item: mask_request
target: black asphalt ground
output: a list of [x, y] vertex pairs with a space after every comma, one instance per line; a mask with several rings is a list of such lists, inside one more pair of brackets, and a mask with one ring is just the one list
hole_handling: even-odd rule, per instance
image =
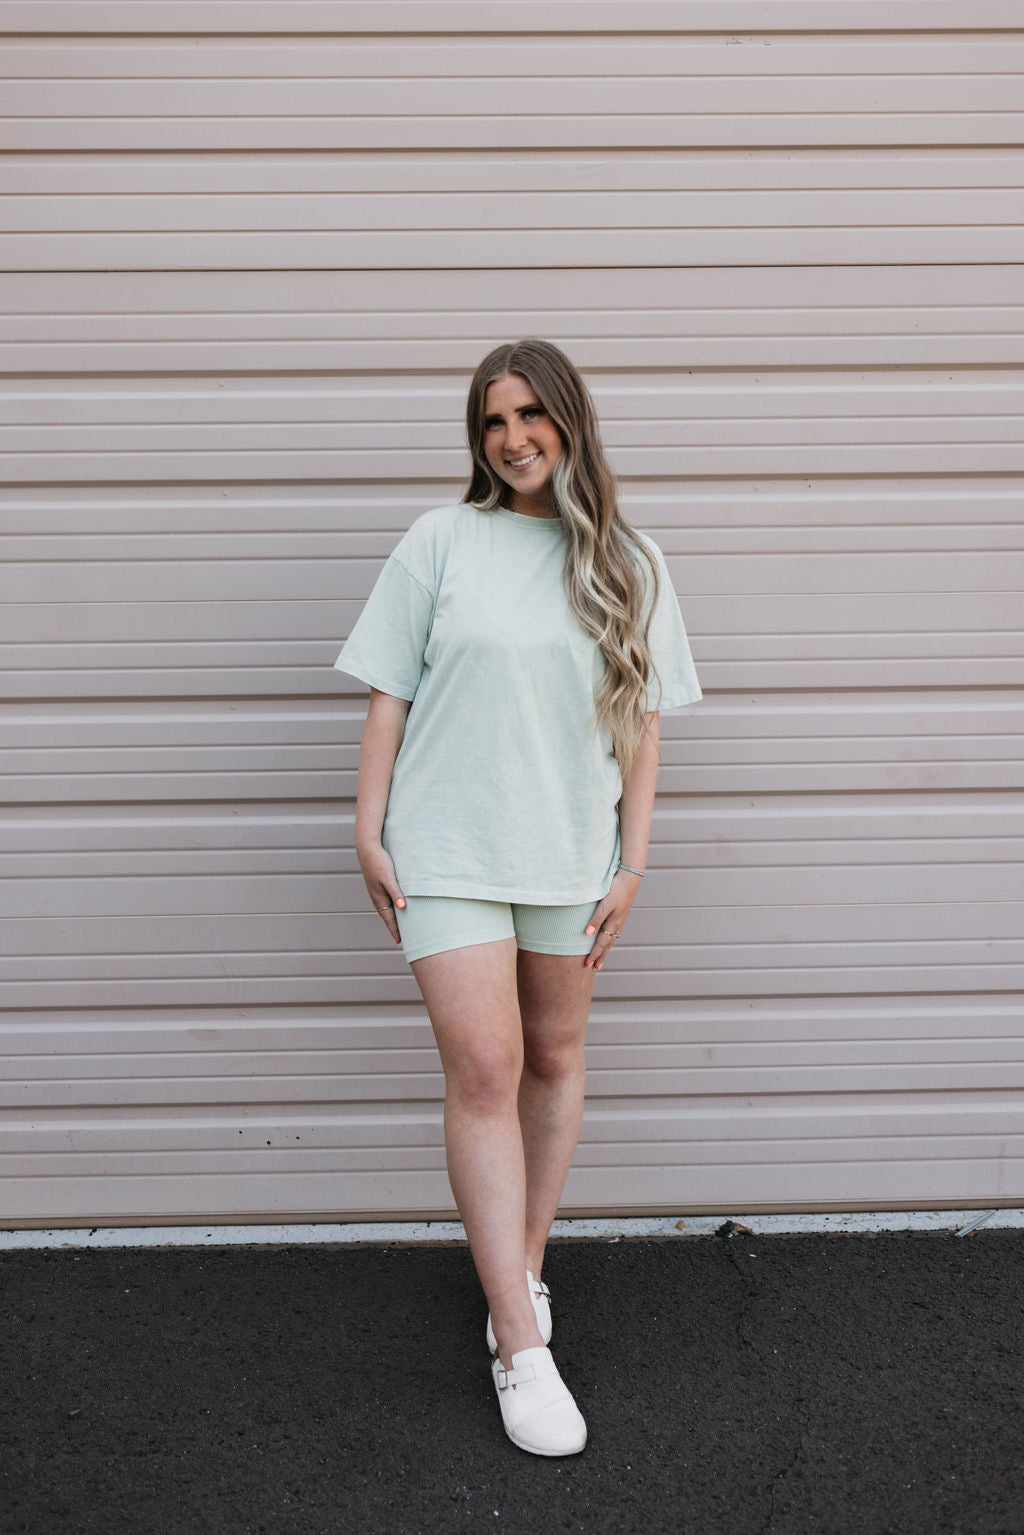
[[177, 1535], [322, 1535], [344, 1532], [686, 1532], [690, 1535], [945, 1535], [1021, 1535], [1024, 1530], [1024, 1231], [752, 1237], [725, 1225], [716, 1237], [552, 1243], [544, 1273], [553, 1293], [553, 1352], [589, 1423], [590, 1443], [579, 1457], [546, 1460], [519, 1451], [504, 1437], [483, 1338], [486, 1311], [465, 1246], [20, 1250], [0, 1255], [4, 1300], [2, 1530], [20, 1535]]

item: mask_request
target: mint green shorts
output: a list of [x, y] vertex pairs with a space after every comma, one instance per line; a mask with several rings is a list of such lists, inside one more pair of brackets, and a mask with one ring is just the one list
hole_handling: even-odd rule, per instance
[[580, 905], [539, 905], [428, 895], [408, 895], [405, 908], [394, 908], [405, 955], [409, 962], [437, 952], [513, 937], [521, 950], [560, 955], [586, 955], [598, 936], [584, 933], [599, 900], [595, 899]]

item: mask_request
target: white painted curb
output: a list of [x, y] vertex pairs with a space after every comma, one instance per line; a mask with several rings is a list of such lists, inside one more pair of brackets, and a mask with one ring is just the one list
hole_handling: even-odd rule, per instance
[[[48, 1248], [91, 1248], [449, 1243], [466, 1241], [459, 1221], [257, 1225], [211, 1225], [68, 1228], [0, 1231], [0, 1251]], [[752, 1235], [872, 1233], [910, 1231], [950, 1231], [962, 1237], [979, 1228], [1024, 1228], [1024, 1209], [956, 1210], [767, 1214], [563, 1219], [553, 1223], [552, 1239], [617, 1241], [630, 1238], [705, 1237], [714, 1235], [729, 1223]]]

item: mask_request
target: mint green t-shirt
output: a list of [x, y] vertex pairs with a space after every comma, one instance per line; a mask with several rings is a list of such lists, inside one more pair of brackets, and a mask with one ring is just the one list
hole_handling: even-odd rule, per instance
[[[595, 690], [605, 671], [604, 655], [570, 610], [562, 579], [566, 535], [561, 521], [457, 503], [420, 514], [389, 556], [334, 666], [411, 704], [394, 769], [381, 837], [404, 894], [465, 897], [546, 905], [581, 903], [607, 894], [620, 854], [618, 812], [623, 784], [606, 723], [596, 732]], [[662, 592], [648, 635], [658, 675], [647, 690], [647, 711], [681, 707], [702, 697], [678, 603], [661, 549], [644, 534], [658, 561]]]

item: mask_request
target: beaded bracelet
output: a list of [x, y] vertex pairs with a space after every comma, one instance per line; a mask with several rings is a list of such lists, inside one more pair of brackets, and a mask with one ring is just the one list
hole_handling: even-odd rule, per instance
[[637, 875], [642, 878], [644, 875], [644, 871], [632, 868], [629, 866], [625, 865], [620, 861], [617, 865], [618, 868]]

